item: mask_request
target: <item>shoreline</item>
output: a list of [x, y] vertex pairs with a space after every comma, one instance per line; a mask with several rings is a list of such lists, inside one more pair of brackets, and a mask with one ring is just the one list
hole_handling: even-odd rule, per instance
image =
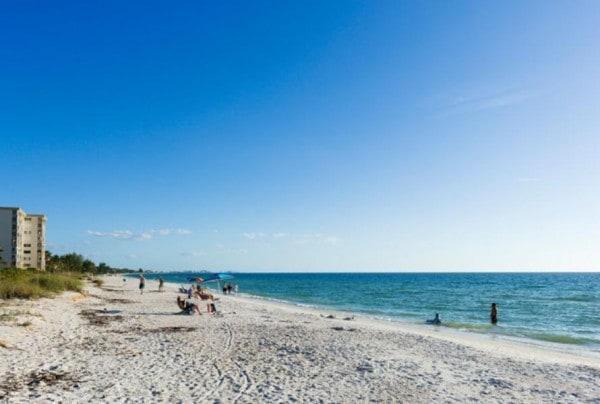
[[24, 327], [0, 323], [0, 335], [6, 346], [0, 349], [0, 398], [12, 402], [110, 402], [127, 400], [154, 402], [328, 402], [434, 402], [438, 401], [527, 402], [594, 402], [600, 395], [600, 360], [593, 358], [467, 333], [424, 326], [394, 323], [357, 315], [351, 320], [344, 320], [345, 312], [303, 307], [244, 296], [218, 295], [218, 315], [209, 315], [200, 301], [201, 315], [179, 315], [175, 301], [178, 285], [165, 282], [165, 293], [156, 292], [158, 282], [148, 279], [144, 295], [139, 294], [136, 281], [128, 280], [124, 286], [120, 276], [105, 276], [103, 287], [86, 284], [87, 294], [66, 293], [54, 299], [4, 302], [10, 306], [21, 307], [32, 313], [31, 325]]
[[[341, 320], [345, 317], [352, 316], [357, 324], [387, 330], [411, 333], [422, 336], [437, 338], [447, 341], [467, 345], [474, 348], [488, 351], [492, 354], [496, 353], [500, 347], [506, 352], [519, 356], [524, 359], [530, 359], [534, 357], [554, 363], [562, 363], [583, 364], [600, 367], [600, 352], [587, 349], [583, 346], [563, 344], [549, 342], [500, 334], [487, 334], [441, 326], [436, 326], [416, 323], [394, 318], [387, 319], [355, 312], [340, 310], [332, 308], [314, 306], [248, 294], [241, 293], [237, 295], [226, 295], [226, 298], [260, 305], [262, 301], [268, 305], [277, 306], [281, 309], [300, 314], [309, 313], [315, 315], [333, 314], [337, 318], [333, 320]], [[526, 353], [527, 349], [535, 352], [530, 354]], [[553, 354], [550, 359], [546, 354]], [[220, 298], [223, 294], [215, 294]]]
[[[335, 313], [339, 313], [343, 316], [353, 316], [369, 321], [379, 322], [384, 325], [397, 325], [401, 331], [409, 331], [430, 336], [449, 337], [451, 341], [460, 342], [462, 338], [467, 342], [472, 340], [472, 346], [480, 347], [488, 343], [494, 344], [498, 340], [515, 345], [523, 345], [522, 348], [546, 350], [559, 355], [563, 354], [572, 355], [576, 357], [593, 359], [600, 361], [600, 346], [592, 345], [563, 343], [525, 336], [512, 335], [508, 333], [480, 332], [459, 327], [452, 327], [445, 324], [438, 326], [429, 325], [415, 321], [400, 317], [388, 317], [356, 311], [345, 310], [338, 308], [291, 301], [282, 299], [250, 294], [242, 292], [236, 295], [227, 295], [227, 297], [236, 297], [293, 307], [318, 312], [325, 311]], [[223, 296], [220, 290], [213, 288], [208, 288], [217, 296]], [[172, 282], [164, 282], [178, 288], [179, 284]], [[134, 275], [130, 275], [131, 279], [136, 279]], [[149, 281], [156, 281], [154, 278]]]

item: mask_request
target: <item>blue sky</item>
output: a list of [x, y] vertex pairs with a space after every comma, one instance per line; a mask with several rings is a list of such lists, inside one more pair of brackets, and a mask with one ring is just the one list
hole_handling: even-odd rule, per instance
[[48, 214], [48, 248], [57, 253], [75, 251], [111, 265], [166, 270], [201, 269], [261, 271], [598, 270], [600, 258], [600, 5], [595, 1], [563, 2], [446, 2], [348, 1], [282, 2], [15, 2], [5, 4], [0, 17], [0, 133], [3, 172], [0, 204]]

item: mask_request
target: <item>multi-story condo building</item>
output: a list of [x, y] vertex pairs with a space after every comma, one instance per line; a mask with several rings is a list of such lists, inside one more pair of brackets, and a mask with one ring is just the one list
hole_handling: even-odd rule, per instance
[[33, 268], [45, 270], [45, 246], [46, 216], [39, 214], [26, 214], [22, 209], [14, 207], [0, 207], [0, 267]]

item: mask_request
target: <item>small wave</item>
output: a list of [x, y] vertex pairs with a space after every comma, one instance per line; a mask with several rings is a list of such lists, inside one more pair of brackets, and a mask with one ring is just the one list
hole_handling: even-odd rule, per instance
[[256, 295], [247, 293], [238, 293], [238, 296], [250, 298], [258, 300], [280, 303], [301, 307], [312, 308], [319, 308], [319, 306], [314, 304], [304, 303], [287, 300], [276, 298], [265, 296]]
[[536, 340], [548, 342], [572, 345], [583, 345], [600, 344], [600, 341], [592, 338], [576, 337], [561, 334], [526, 332], [521, 332], [492, 325], [493, 324], [480, 324], [456, 322], [445, 322], [441, 325], [451, 328], [474, 332], [491, 332], [509, 337], [509, 336], [518, 337], [524, 337]]
[[491, 324], [464, 323], [460, 322], [455, 322], [452, 321], [448, 322], [443, 322], [442, 325], [447, 327], [471, 331], [488, 331], [495, 327]]
[[600, 343], [600, 341], [595, 340], [590, 338], [576, 337], [569, 336], [565, 335], [546, 333], [533, 333], [533, 334], [526, 335], [531, 338], [549, 342], [576, 345], [583, 345], [595, 343]]
[[574, 295], [576, 296], [559, 297], [549, 300], [558, 301], [563, 301], [582, 302], [594, 302], [598, 300], [598, 297], [594, 296], [586, 295]]

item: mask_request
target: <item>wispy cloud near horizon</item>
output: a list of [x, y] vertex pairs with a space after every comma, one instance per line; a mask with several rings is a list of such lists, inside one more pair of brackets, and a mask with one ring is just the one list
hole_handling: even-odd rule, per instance
[[264, 233], [260, 232], [246, 232], [248, 233], [243, 233], [243, 236], [248, 239], [251, 240], [255, 240], [267, 237], [268, 236]]
[[168, 228], [164, 228], [160, 229], [153, 229], [140, 232], [136, 232], [129, 230], [114, 230], [110, 232], [104, 232], [93, 230], [87, 230], [86, 234], [96, 237], [100, 237], [125, 240], [148, 240], [152, 239], [156, 236], [183, 235], [188, 235], [192, 233], [190, 230], [181, 228], [174, 229]]
[[181, 256], [186, 257], [198, 257], [206, 255], [207, 254], [203, 251], [188, 251], [180, 253]]

